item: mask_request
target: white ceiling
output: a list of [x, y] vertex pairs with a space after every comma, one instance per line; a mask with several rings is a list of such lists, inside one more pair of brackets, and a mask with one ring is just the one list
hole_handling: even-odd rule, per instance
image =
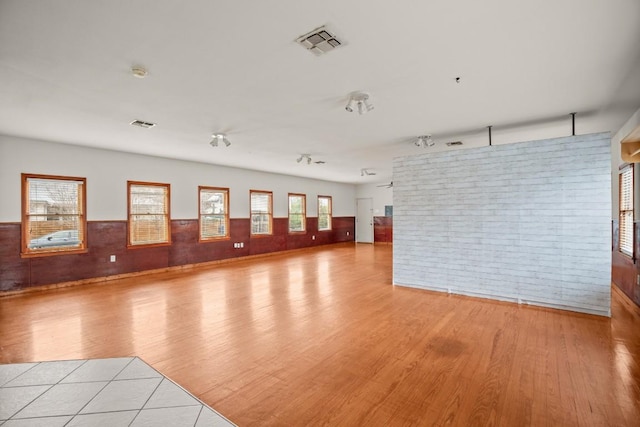
[[[445, 150], [448, 140], [463, 140], [463, 148], [488, 144], [486, 125], [493, 125], [493, 144], [571, 134], [570, 112], [577, 112], [576, 133], [616, 131], [640, 105], [640, 1], [636, 0], [456, 0], [407, 1], [357, 0], [170, 1], [166, 0], [0, 0], [0, 134], [12, 135], [352, 183], [390, 181], [393, 156], [425, 152], [411, 143], [417, 135], [432, 134], [436, 144], [432, 151]], [[318, 58], [295, 43], [295, 38], [325, 24], [346, 44]], [[376, 109], [362, 116], [344, 111], [350, 91], [367, 91]], [[225, 132], [233, 145], [213, 148], [208, 143], [213, 132]], [[150, 71], [146, 79], [132, 77], [131, 66], [141, 63]], [[295, 163], [302, 152], [327, 164]], [[128, 125], [136, 119], [158, 123], [148, 130]], [[378, 173], [374, 176], [360, 177], [361, 167]]]

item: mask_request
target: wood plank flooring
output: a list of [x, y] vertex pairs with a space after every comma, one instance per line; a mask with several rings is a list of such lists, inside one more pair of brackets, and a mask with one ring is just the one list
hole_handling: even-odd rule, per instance
[[343, 244], [184, 271], [158, 274], [0, 299], [0, 363], [71, 359], [138, 356], [240, 426], [361, 426], [430, 425], [477, 426], [640, 426], [640, 311], [614, 289], [612, 319], [392, 286], [392, 246]]

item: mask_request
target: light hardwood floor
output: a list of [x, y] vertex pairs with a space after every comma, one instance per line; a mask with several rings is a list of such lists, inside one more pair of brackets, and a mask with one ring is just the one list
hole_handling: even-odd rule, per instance
[[613, 291], [612, 319], [392, 286], [392, 246], [344, 244], [184, 271], [137, 277], [98, 284], [0, 298], [0, 363], [87, 358], [138, 356], [240, 426], [264, 425], [293, 426], [323, 425], [342, 426], [444, 425], [467, 426], [640, 426], [640, 310]]

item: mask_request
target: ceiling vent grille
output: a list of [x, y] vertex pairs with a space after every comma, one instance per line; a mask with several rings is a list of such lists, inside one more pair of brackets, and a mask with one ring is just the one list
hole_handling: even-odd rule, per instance
[[324, 25], [308, 33], [297, 38], [296, 41], [307, 50], [308, 50], [317, 56], [324, 54], [344, 44], [336, 38]]
[[451, 142], [447, 142], [446, 145], [449, 146], [459, 146], [464, 144], [460, 141], [453, 141]]
[[153, 127], [157, 125], [155, 123], [147, 122], [139, 120], [135, 120], [131, 122], [130, 125], [136, 126], [148, 129]]

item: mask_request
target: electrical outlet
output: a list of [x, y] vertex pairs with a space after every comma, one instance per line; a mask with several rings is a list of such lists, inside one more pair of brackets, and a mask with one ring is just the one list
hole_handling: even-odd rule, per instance
[[346, 235], [349, 236], [350, 234], [349, 230], [348, 232], [347, 230]]
[[316, 236], [314, 235], [312, 235], [312, 240], [315, 240]]
[[116, 255], [110, 255], [110, 262], [116, 262]]
[[238, 247], [243, 248], [244, 248], [244, 242], [240, 242], [239, 244], [240, 246]]
[[639, 287], [640, 285], [640, 275], [637, 275], [637, 279], [636, 283]]

